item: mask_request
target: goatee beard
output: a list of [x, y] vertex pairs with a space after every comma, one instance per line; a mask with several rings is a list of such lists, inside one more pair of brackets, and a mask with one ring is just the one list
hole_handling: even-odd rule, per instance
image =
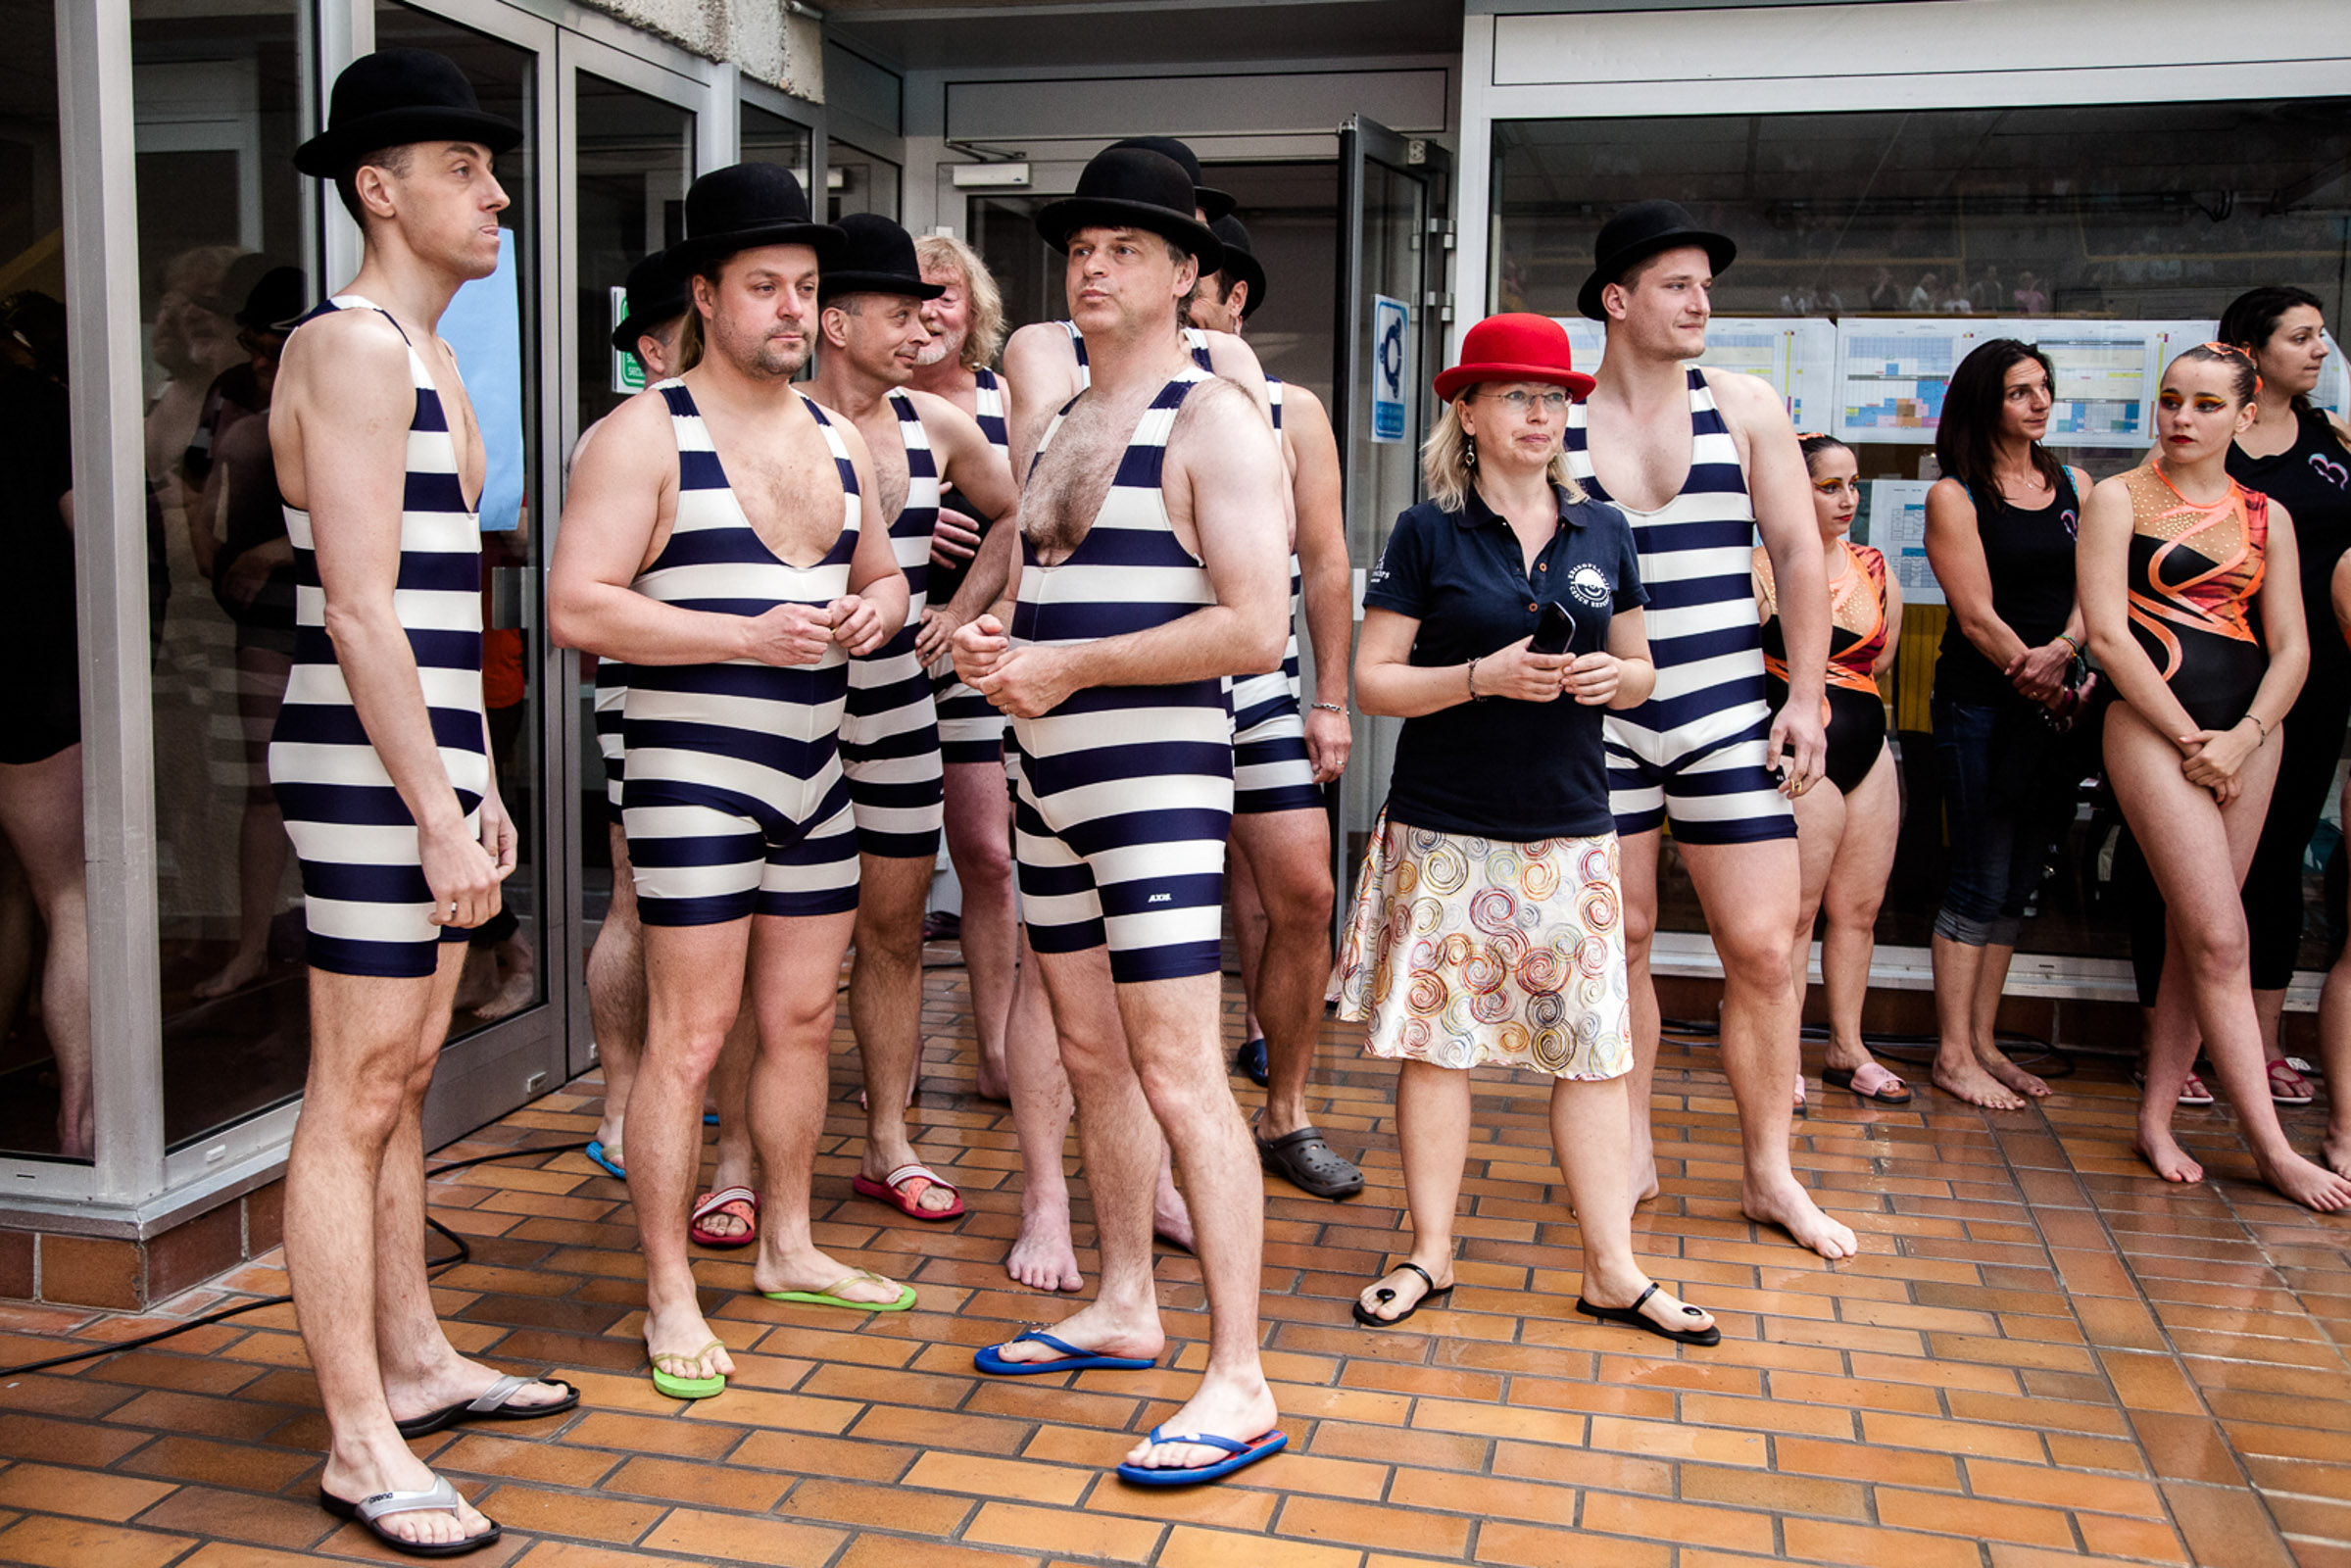
[[960, 342], [950, 343], [942, 339], [935, 338], [916, 352], [914, 363], [918, 368], [927, 368], [943, 363], [959, 354], [961, 346]]

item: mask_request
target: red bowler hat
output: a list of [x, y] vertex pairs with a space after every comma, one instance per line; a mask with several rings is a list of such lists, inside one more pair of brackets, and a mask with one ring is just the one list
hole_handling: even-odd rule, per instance
[[1460, 364], [1438, 374], [1434, 387], [1441, 401], [1449, 402], [1466, 386], [1483, 382], [1542, 381], [1564, 386], [1572, 400], [1581, 401], [1596, 384], [1593, 376], [1573, 369], [1571, 345], [1564, 327], [1551, 318], [1529, 313], [1507, 313], [1490, 317], [1473, 325], [1464, 336]]

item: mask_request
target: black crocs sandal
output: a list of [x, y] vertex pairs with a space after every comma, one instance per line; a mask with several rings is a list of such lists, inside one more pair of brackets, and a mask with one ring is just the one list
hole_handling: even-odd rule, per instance
[[[1719, 1344], [1722, 1337], [1718, 1324], [1695, 1330], [1676, 1330], [1668, 1328], [1639, 1310], [1660, 1288], [1653, 1281], [1629, 1308], [1598, 1307], [1580, 1296], [1575, 1304], [1577, 1311], [1601, 1321], [1633, 1327], [1675, 1343], [1699, 1347], [1711, 1347]], [[1699, 1310], [1685, 1303], [1684, 1310], [1693, 1316], [1701, 1315]]]
[[1309, 1126], [1273, 1140], [1255, 1139], [1263, 1170], [1284, 1178], [1311, 1196], [1328, 1200], [1341, 1200], [1358, 1195], [1365, 1184], [1360, 1168], [1332, 1150], [1318, 1130]]
[[[1393, 1273], [1408, 1270], [1422, 1278], [1428, 1288], [1421, 1297], [1394, 1318], [1384, 1318], [1366, 1309], [1359, 1298], [1351, 1303], [1352, 1316], [1357, 1323], [1374, 1328], [1393, 1327], [1407, 1320], [1423, 1307], [1449, 1298], [1455, 1287], [1436, 1288], [1432, 1276], [1417, 1264], [1407, 1260], [1387, 1271]], [[1384, 1305], [1394, 1300], [1396, 1293], [1392, 1289], [1383, 1289], [1375, 1292], [1375, 1299]]]

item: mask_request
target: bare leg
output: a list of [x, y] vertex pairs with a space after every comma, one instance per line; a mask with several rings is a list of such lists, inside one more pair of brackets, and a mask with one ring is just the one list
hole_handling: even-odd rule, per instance
[[[1102, 1256], [1102, 1278], [1097, 1300], [1053, 1327], [1055, 1336], [1084, 1349], [1122, 1356], [1156, 1357], [1165, 1347], [1153, 1288], [1151, 1237], [1151, 1200], [1161, 1159], [1161, 1134], [1131, 1059], [1103, 948], [1037, 956], [1036, 964], [1050, 998], [1067, 1081], [1080, 1110], [1079, 1133]], [[1008, 1346], [1000, 1352], [1008, 1360], [1053, 1359], [1056, 1353], [1032, 1342]], [[1023, 1090], [1019, 1041], [1013, 1040], [1015, 1096]], [[1027, 1167], [1033, 1183], [1043, 1162], [1032, 1160]], [[1253, 1177], [1256, 1162], [1245, 1161]]]
[[1739, 1113], [1743, 1159], [1742, 1209], [1751, 1219], [1787, 1230], [1797, 1243], [1833, 1260], [1853, 1255], [1858, 1250], [1852, 1231], [1821, 1211], [1793, 1174], [1788, 1149], [1793, 1116], [1788, 1094], [1797, 1059], [1798, 1026], [1788, 960], [1788, 933], [1794, 923], [1791, 904], [1798, 879], [1796, 846], [1790, 839], [1757, 843], [1681, 846], [1725, 973], [1721, 1054]]
[[[1241, 823], [1248, 819], [1236, 816], [1232, 838], [1233, 853], [1228, 865], [1228, 895], [1245, 1002], [1244, 1041], [1266, 1039], [1258, 1005], [1261, 971], [1268, 940], [1268, 917], [1249, 859], [1242, 847]], [[1271, 1044], [1268, 1038], [1269, 1063]]]
[[[1407, 1259], [1427, 1273], [1434, 1287], [1400, 1267], [1389, 1270], [1360, 1293], [1358, 1299], [1368, 1313], [1392, 1320], [1409, 1310], [1431, 1290], [1442, 1290], [1453, 1284], [1454, 1226], [1468, 1147], [1472, 1107], [1471, 1072], [1408, 1059], [1400, 1061], [1395, 1094], [1398, 1148], [1402, 1162], [1413, 1242]], [[1630, 1126], [1621, 1109], [1617, 1137], [1612, 1141], [1620, 1162], [1618, 1189], [1624, 1192], [1625, 1145]], [[1376, 1295], [1383, 1287], [1396, 1294], [1389, 1302], [1379, 1302]]]
[[1890, 753], [1883, 750], [1877, 762], [1846, 799], [1844, 827], [1824, 896], [1828, 921], [1823, 948], [1823, 968], [1830, 1019], [1827, 1064], [1851, 1071], [1874, 1060], [1862, 1039], [1861, 1023], [1874, 949], [1874, 928], [1894, 860], [1900, 822], [1898, 784]]
[[44, 929], [22, 863], [0, 833], [0, 1035], [13, 1026], [30, 994], [34, 966], [43, 955]]
[[1010, 808], [1001, 762], [950, 762], [945, 765], [946, 842], [961, 892], [961, 947], [979, 1049], [978, 1091], [982, 1098], [1001, 1101], [1010, 1099], [1006, 1062], [1006, 1033], [1013, 1004], [1020, 941], [1013, 881]]
[[811, 1239], [810, 1189], [815, 1149], [822, 1135], [839, 971], [855, 925], [854, 913], [794, 918], [756, 915], [751, 988], [759, 1019], [759, 1049], [751, 1086], [750, 1121], [763, 1177], [760, 1240], [753, 1270], [754, 1287], [762, 1292], [830, 1290], [847, 1300], [887, 1302], [900, 1297], [902, 1286], [873, 1278], [849, 1279], [855, 1270], [818, 1250]]
[[[1594, 1306], [1631, 1308], [1653, 1284], [1634, 1253], [1632, 1233], [1633, 1198], [1624, 1178], [1630, 1162], [1624, 1148], [1629, 1121], [1624, 1078], [1593, 1081], [1554, 1080], [1548, 1109], [1555, 1155], [1565, 1178], [1582, 1240], [1584, 1258], [1582, 1293]], [[1660, 1289], [1641, 1302], [1641, 1313], [1675, 1331], [1698, 1331], [1714, 1325], [1710, 1314], [1691, 1315], [1683, 1301]]]
[[609, 829], [612, 877], [611, 905], [587, 959], [586, 984], [605, 1093], [597, 1138], [609, 1158], [626, 1168], [622, 1148], [626, 1109], [642, 1054], [647, 1025], [643, 950], [633, 873], [623, 830], [615, 822]]
[[290, 676], [291, 657], [270, 650], [241, 647], [236, 650], [237, 707], [250, 778], [239, 835], [239, 944], [226, 966], [193, 987], [193, 996], [207, 1000], [230, 994], [259, 978], [268, 966], [268, 941], [290, 846], [266, 774], [268, 740]]
[[[907, 1134], [906, 1109], [915, 1081], [920, 1048], [922, 923], [933, 864], [930, 859], [862, 855], [855, 936], [857, 952], [849, 991], [853, 1024], [863, 1066], [868, 1127], [860, 1173], [878, 1182], [894, 1170], [918, 1160]], [[919, 1186], [914, 1204], [934, 1213], [955, 1207], [955, 1194], [936, 1183]]]
[[1828, 881], [1846, 827], [1846, 802], [1837, 787], [1825, 778], [1791, 804], [1798, 826], [1797, 846], [1799, 872], [1796, 918], [1789, 958], [1795, 1014], [1799, 1022], [1799, 1050], [1795, 1072], [1793, 1102], [1800, 1108], [1806, 1098], [1800, 1051], [1800, 1026], [1807, 989], [1814, 931]]
[[1979, 970], [1976, 996], [1971, 1017], [1972, 1050], [1977, 1063], [1989, 1075], [2014, 1094], [2033, 1099], [2047, 1097], [2052, 1091], [2045, 1081], [2013, 1062], [1996, 1043], [1996, 1018], [2005, 988], [2005, 978], [2016, 952], [2012, 946], [1986, 947], [1983, 967]]
[[1626, 1079], [1629, 1145], [1630, 1191], [1636, 1204], [1656, 1197], [1659, 1191], [1651, 1122], [1651, 1099], [1661, 1032], [1661, 1016], [1650, 970], [1650, 955], [1657, 913], [1660, 831], [1620, 837], [1620, 879], [1633, 1032], [1634, 1064]]
[[1331, 964], [1330, 926], [1333, 900], [1328, 818], [1317, 809], [1235, 817], [1232, 830], [1235, 864], [1246, 865], [1264, 922], [1263, 953], [1250, 996], [1266, 1035], [1270, 1076], [1260, 1133], [1267, 1138], [1282, 1137], [1311, 1125], [1304, 1105]]
[[1936, 934], [1932, 941], [1938, 1045], [1932, 1078], [1938, 1088], [1965, 1102], [1991, 1109], [2012, 1110], [2024, 1107], [2024, 1098], [1991, 1075], [1979, 1060], [1976, 1046], [1980, 995], [1989, 974], [1994, 1008], [2012, 949], [1969, 945]]
[[[751, 1110], [753, 1074], [759, 1050], [759, 1026], [747, 972], [741, 1005], [728, 1029], [710, 1079], [710, 1096], [718, 1116], [713, 1168], [708, 1190], [714, 1193], [733, 1186], [760, 1190]], [[703, 1229], [717, 1237], [742, 1236], [753, 1228], [735, 1214], [715, 1211], [704, 1218]]]
[[2167, 910], [2165, 968], [2159, 986], [2157, 1005], [2146, 1012], [2144, 1080], [2134, 1147], [2164, 1180], [2179, 1183], [2200, 1183], [2205, 1173], [2201, 1165], [2179, 1145], [2171, 1129], [2179, 1095], [2201, 1048], [2188, 962]]
[[94, 1151], [89, 987], [81, 771], [82, 747], [77, 742], [37, 762], [0, 765], [0, 825], [22, 865], [49, 936], [41, 985], [42, 1022], [53, 1052], [60, 1087], [59, 1152], [71, 1158], [88, 1157]]
[[[2347, 946], [2327, 974], [2320, 1004], [2321, 1060], [2327, 1080], [2329, 1116], [2322, 1151], [2325, 1164], [2338, 1175], [2351, 1179], [2351, 946]], [[2351, 786], [2346, 787], [2346, 796], [2351, 798]]]
[[1040, 959], [1029, 951], [1024, 931], [1019, 942], [1021, 956], [1010, 1022], [1005, 1035], [1007, 1079], [1023, 1172], [1020, 1228], [1005, 1262], [1006, 1271], [1017, 1283], [1041, 1291], [1075, 1291], [1083, 1285], [1072, 1243], [1064, 1152], [1072, 1111], [1071, 1089], [1047, 1000]]
[[742, 1001], [740, 983], [751, 939], [751, 916], [713, 925], [643, 927], [648, 1004], [646, 1047], [630, 1100], [628, 1179], [647, 1273], [647, 1312], [643, 1327], [650, 1356], [660, 1357], [662, 1369], [681, 1379], [730, 1375], [734, 1366], [701, 1312], [688, 1253], [687, 1215], [701, 1154], [702, 1110], [706, 1087]]
[[[397, 1435], [378, 1350], [382, 1339], [413, 1342], [418, 1301], [407, 1283], [422, 1276], [422, 1165], [416, 1118], [448, 1018], [465, 945], [443, 944], [435, 976], [397, 980], [311, 971], [311, 1056], [303, 1113], [294, 1131], [286, 1186], [285, 1250], [297, 1315], [328, 1423], [329, 1448], [320, 1484], [333, 1496], [354, 1500], [384, 1492], [424, 1490], [433, 1475]], [[488, 1522], [468, 1505], [455, 1513], [407, 1513], [386, 1518], [384, 1528], [414, 1543], [450, 1543], [485, 1531]], [[380, 1230], [388, 1215], [405, 1217], [410, 1227], [399, 1235]], [[415, 1257], [392, 1266], [382, 1254], [397, 1250]], [[378, 1299], [387, 1277], [400, 1298]]]
[[[2165, 897], [2168, 931], [2166, 993], [2175, 986], [2168, 959], [2181, 957], [2180, 975], [2192, 989], [2195, 1015], [2223, 1092], [2229, 1096], [2264, 1180], [2285, 1197], [2323, 1213], [2351, 1208], [2351, 1181], [2296, 1154], [2278, 1122], [2265, 1073], [2249, 980], [2248, 937], [2238, 891], [2259, 836], [2276, 773], [2279, 750], [2264, 746], [2244, 764], [2242, 793], [2223, 807], [2180, 775], [2177, 749], [2131, 710], [2118, 704], [2107, 716], [2104, 741], [2110, 775], [2125, 815], [2135, 823], [2163, 823], [2163, 831], [2139, 835], [2151, 869]], [[2159, 1125], [2165, 1139], [2179, 1088], [2177, 1053], [2151, 1062], [2141, 1112], [2142, 1144]]]

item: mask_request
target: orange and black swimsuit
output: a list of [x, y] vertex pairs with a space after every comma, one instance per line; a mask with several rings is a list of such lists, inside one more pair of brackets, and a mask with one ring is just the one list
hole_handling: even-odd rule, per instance
[[2266, 670], [2267, 655], [2253, 617], [2254, 602], [2265, 577], [2268, 499], [2230, 479], [2229, 493], [2211, 506], [2189, 502], [2153, 462], [2124, 476], [2133, 510], [2133, 531], [2130, 549], [2129, 616], [2133, 634], [2199, 728], [2223, 730], [2243, 719]]
[[[1826, 685], [1827, 777], [1843, 793], [1859, 785], [1877, 761], [1886, 738], [1886, 712], [1874, 669], [1887, 639], [1886, 562], [1879, 550], [1839, 540], [1848, 559], [1846, 570], [1830, 585], [1832, 623]], [[1754, 557], [1755, 573], [1763, 588], [1767, 612], [1761, 631], [1765, 660], [1767, 697], [1775, 710], [1786, 703], [1788, 692], [1785, 638], [1779, 619], [1768, 555], [1759, 548]]]

